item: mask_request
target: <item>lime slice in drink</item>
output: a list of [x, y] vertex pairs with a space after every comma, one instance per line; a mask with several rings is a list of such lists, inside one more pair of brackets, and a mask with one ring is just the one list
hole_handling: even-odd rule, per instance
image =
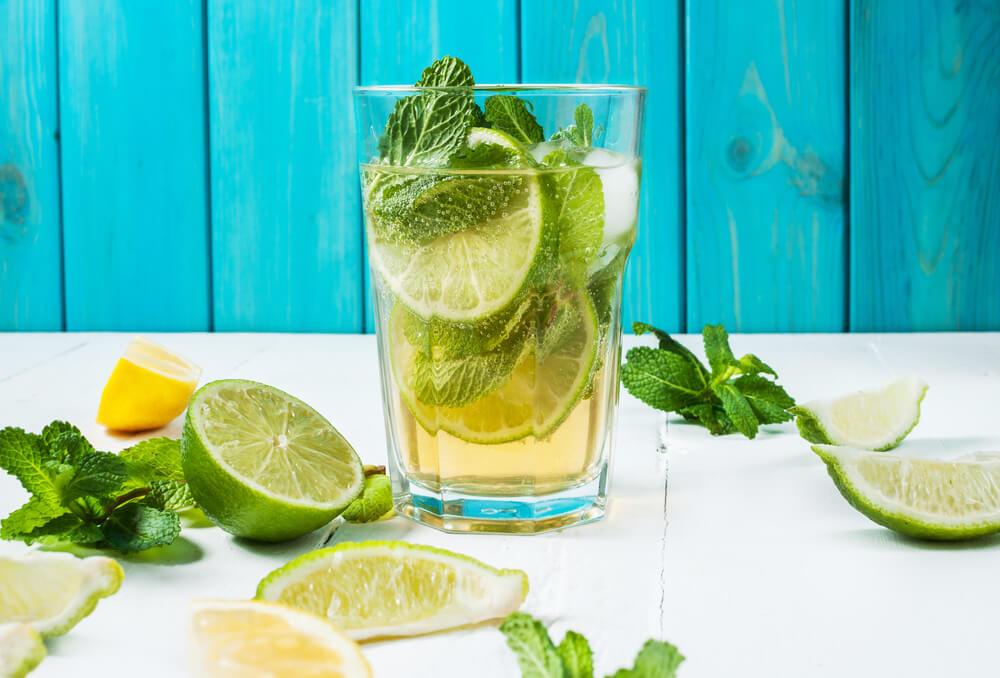
[[195, 393], [189, 405], [182, 436], [182, 461], [186, 479], [197, 504], [215, 524], [234, 535], [266, 541], [279, 541], [295, 538], [322, 526], [339, 514], [363, 489], [363, 464], [349, 444], [327, 420], [305, 403], [273, 387], [245, 380], [226, 380], [210, 383]]
[[920, 414], [920, 405], [928, 386], [915, 376], [904, 376], [880, 388], [861, 391], [830, 400], [819, 400], [806, 403], [791, 409], [802, 437], [813, 443], [842, 445], [881, 451], [891, 449], [900, 443], [917, 424]]
[[63, 635], [95, 609], [100, 599], [111, 595], [118, 591], [124, 576], [122, 569], [115, 560], [104, 557], [79, 558], [67, 553], [45, 552], [32, 552], [19, 557], [0, 557], [0, 620], [28, 624], [43, 638]]
[[[498, 180], [518, 183], [504, 208], [472, 225], [463, 224], [462, 229], [440, 235], [429, 240], [395, 240], [379, 235], [368, 218], [368, 240], [372, 264], [394, 295], [414, 313], [425, 320], [436, 319], [461, 323], [476, 322], [505, 308], [523, 294], [537, 267], [550, 259], [546, 252], [552, 245], [544, 214], [544, 199], [537, 177], [526, 173], [514, 175], [497, 175]], [[491, 139], [491, 143], [515, 143], [501, 133], [492, 130], [472, 131], [471, 139]]]
[[370, 541], [343, 544], [303, 555], [270, 574], [259, 583], [256, 598], [280, 603], [325, 617], [350, 638], [360, 640], [379, 637], [417, 635], [506, 616], [520, 607], [529, 591], [526, 574], [519, 570], [499, 570], [466, 556], [426, 546], [393, 541]]
[[1000, 532], [1000, 455], [983, 455], [951, 461], [931, 461], [829, 445], [814, 445], [812, 449], [823, 459], [838, 489], [851, 505], [873, 521], [900, 533], [932, 540], [954, 540], [967, 539]]
[[0, 623], [0, 675], [4, 678], [22, 678], [36, 668], [48, 654], [40, 636], [31, 626], [21, 623]]
[[[579, 318], [579, 325], [555, 347], [545, 347], [545, 341], [528, 339], [522, 346], [518, 360], [509, 379], [499, 389], [463, 407], [434, 407], [419, 401], [412, 388], [413, 378], [409, 370], [413, 349], [401, 331], [394, 328], [390, 339], [394, 373], [401, 392], [415, 418], [431, 434], [442, 430], [465, 441], [482, 444], [496, 444], [520, 439], [533, 434], [536, 438], [545, 438], [567, 417], [580, 399], [594, 366], [598, 341], [598, 324], [593, 304], [585, 293], [577, 292], [560, 303], [572, 305]], [[546, 348], [548, 354], [541, 363], [536, 358], [540, 348]]]

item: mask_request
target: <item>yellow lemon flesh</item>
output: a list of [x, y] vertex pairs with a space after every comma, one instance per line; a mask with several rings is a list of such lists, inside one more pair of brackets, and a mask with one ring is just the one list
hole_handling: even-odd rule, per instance
[[173, 352], [142, 337], [136, 337], [128, 347], [114, 369], [102, 394], [96, 422], [112, 430], [125, 431], [139, 431], [158, 428], [170, 422], [183, 412], [201, 376], [201, 368]]
[[192, 675], [201, 678], [372, 678], [371, 670], [357, 645], [343, 635], [328, 621], [317, 616], [274, 603], [255, 601], [208, 601], [194, 601], [192, 608], [189, 647], [189, 662]]

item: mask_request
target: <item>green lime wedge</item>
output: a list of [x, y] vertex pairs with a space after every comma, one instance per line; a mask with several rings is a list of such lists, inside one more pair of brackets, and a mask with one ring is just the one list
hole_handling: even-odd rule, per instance
[[802, 437], [812, 443], [841, 445], [880, 451], [891, 449], [900, 443], [919, 422], [920, 406], [928, 386], [916, 376], [904, 376], [883, 387], [861, 391], [830, 400], [817, 400], [800, 405], [791, 409]]
[[348, 637], [358, 640], [380, 637], [417, 635], [503, 617], [518, 609], [528, 593], [528, 580], [521, 570], [500, 570], [463, 555], [427, 546], [395, 541], [370, 541], [343, 544], [303, 555], [265, 577], [258, 586], [256, 599], [277, 602], [327, 618]]
[[280, 541], [295, 538], [318, 528], [332, 520], [362, 491], [364, 482], [363, 465], [352, 447], [327, 420], [305, 403], [273, 387], [245, 380], [223, 380], [208, 384], [195, 393], [189, 404], [182, 437], [182, 465], [194, 499], [213, 523], [234, 535], [265, 541]]
[[40, 636], [31, 626], [21, 623], [0, 623], [0, 675], [4, 678], [22, 678], [36, 668], [48, 654]]
[[[500, 388], [463, 407], [436, 407], [420, 401], [413, 389], [412, 356], [415, 351], [401, 330], [394, 328], [390, 340], [393, 371], [401, 393], [417, 421], [431, 434], [441, 430], [468, 442], [483, 444], [498, 444], [528, 437], [545, 438], [566, 418], [581, 398], [595, 363], [598, 340], [598, 326], [594, 306], [585, 292], [575, 292], [560, 303], [571, 305], [577, 318], [576, 323], [566, 324], [574, 330], [554, 345], [549, 345], [543, 334], [525, 341], [509, 379]], [[547, 353], [540, 362], [537, 358], [543, 351]]]
[[815, 445], [811, 448], [822, 458], [839, 491], [852, 506], [876, 523], [903, 534], [933, 540], [963, 540], [1000, 532], [1000, 456], [984, 455], [951, 461], [932, 461], [829, 445]]

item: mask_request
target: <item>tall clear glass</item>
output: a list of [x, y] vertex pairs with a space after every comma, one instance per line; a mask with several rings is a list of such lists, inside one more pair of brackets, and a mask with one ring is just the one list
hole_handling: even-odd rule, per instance
[[519, 85], [434, 88], [383, 86], [354, 89], [368, 256], [371, 273], [390, 470], [397, 512], [439, 529], [458, 532], [535, 533], [600, 519], [606, 510], [609, 467], [618, 402], [621, 328], [620, 312], [623, 269], [636, 236], [645, 88], [608, 86]]

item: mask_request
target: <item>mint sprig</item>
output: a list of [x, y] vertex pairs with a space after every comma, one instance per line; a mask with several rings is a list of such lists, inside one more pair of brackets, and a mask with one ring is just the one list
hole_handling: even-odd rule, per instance
[[12, 427], [0, 430], [0, 467], [18, 479], [31, 496], [27, 503], [0, 522], [0, 539], [49, 543], [64, 542], [105, 547], [128, 553], [171, 543], [181, 530], [177, 512], [195, 506], [180, 467], [180, 441], [161, 438], [144, 441], [118, 455], [96, 450], [77, 429], [69, 423], [56, 421], [46, 427], [40, 435]]
[[[506, 637], [508, 645], [516, 654], [523, 678], [594, 678], [593, 656], [589, 643], [583, 635], [569, 630], [558, 646], [554, 645], [543, 624], [527, 614], [518, 612], [507, 617], [501, 625], [500, 630]], [[684, 658], [672, 644], [652, 639], [646, 642], [636, 658], [633, 667], [621, 669], [607, 678], [675, 678], [677, 669]]]
[[664, 332], [644, 323], [633, 323], [634, 334], [654, 333], [658, 340], [658, 347], [637, 347], [629, 350], [622, 368], [622, 382], [630, 393], [655, 408], [668, 412], [676, 412], [688, 420], [698, 422], [716, 436], [738, 432], [751, 439], [755, 437], [761, 425], [789, 421], [793, 417], [787, 410], [795, 405], [794, 401], [776, 381], [777, 375], [774, 369], [751, 353], [737, 359], [730, 348], [728, 334], [722, 325], [706, 325], [702, 332], [705, 351], [710, 368], [706, 368], [692, 352]]

